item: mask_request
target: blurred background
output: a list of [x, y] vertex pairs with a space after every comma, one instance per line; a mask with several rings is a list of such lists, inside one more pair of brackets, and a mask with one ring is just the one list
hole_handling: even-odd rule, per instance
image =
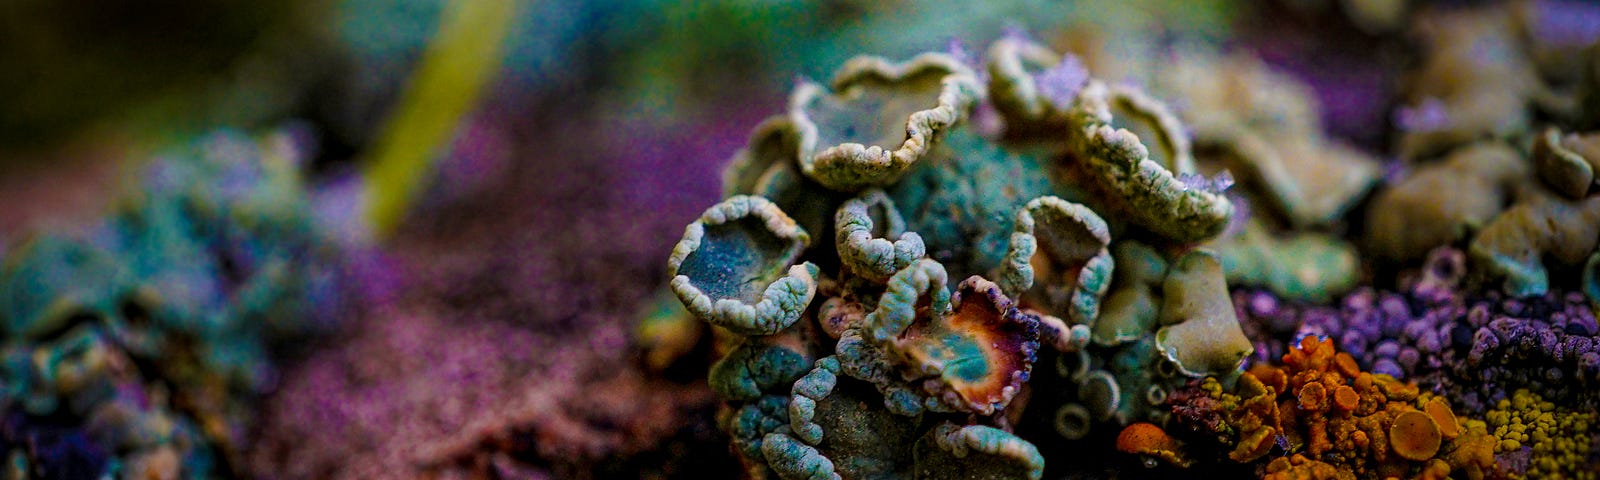
[[[687, 223], [720, 198], [720, 170], [762, 119], [782, 112], [797, 77], [823, 79], [857, 53], [904, 59], [920, 51], [965, 51], [974, 56], [1001, 34], [1022, 34], [1084, 57], [1097, 77], [1135, 82], [1175, 47], [1192, 44], [1253, 52], [1314, 86], [1331, 133], [1373, 151], [1383, 144], [1396, 74], [1405, 64], [1400, 18], [1413, 6], [1402, 0], [1160, 1], [754, 1], [341, 0], [279, 2], [166, 0], [132, 3], [97, 0], [12, 0], [0, 4], [0, 253], [37, 232], [86, 229], [138, 180], [149, 157], [221, 126], [259, 132], [290, 128], [312, 139], [303, 168], [318, 215], [364, 256], [354, 271], [364, 307], [340, 320], [338, 329], [281, 358], [282, 373], [259, 408], [251, 446], [223, 474], [265, 478], [372, 478], [428, 475], [503, 478], [731, 477], [739, 471], [713, 421], [717, 401], [704, 385], [705, 345], [675, 361], [652, 361], [637, 328], [664, 283], [666, 256]], [[373, 185], [397, 200], [393, 221], [370, 221]]]

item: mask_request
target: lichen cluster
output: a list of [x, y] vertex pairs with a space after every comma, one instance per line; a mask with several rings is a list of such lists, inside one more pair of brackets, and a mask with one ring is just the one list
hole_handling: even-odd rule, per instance
[[1596, 160], [1592, 136], [1583, 131], [1594, 128], [1594, 109], [1585, 103], [1600, 90], [1593, 77], [1573, 70], [1594, 63], [1569, 40], [1536, 34], [1551, 15], [1563, 15], [1559, 9], [1530, 3], [1436, 10], [1418, 29], [1421, 63], [1409, 76], [1402, 92], [1406, 103], [1396, 110], [1397, 152], [1410, 171], [1391, 187], [1375, 196], [1366, 218], [1368, 227], [1365, 241], [1385, 260], [1406, 262], [1420, 260], [1431, 248], [1463, 243], [1477, 281], [1517, 297], [1541, 296], [1552, 291], [1552, 278], [1581, 268], [1594, 257], [1600, 233], [1600, 198], [1590, 194]]
[[[1191, 387], [1199, 392], [1186, 392], [1172, 407], [1178, 415], [1177, 425], [1232, 448], [1226, 456], [1236, 462], [1264, 461], [1264, 478], [1445, 478], [1449, 476], [1478, 479], [1495, 472], [1494, 442], [1483, 421], [1458, 418], [1443, 398], [1421, 392], [1415, 385], [1401, 382], [1388, 375], [1362, 372], [1349, 354], [1337, 352], [1331, 340], [1308, 336], [1282, 357], [1282, 368], [1261, 364], [1250, 369], [1231, 390], [1210, 378]], [[1281, 453], [1268, 461], [1264, 459], [1273, 450]]]
[[253, 399], [275, 385], [269, 346], [322, 327], [339, 301], [337, 258], [310, 217], [295, 163], [305, 154], [289, 133], [253, 139], [238, 132], [218, 132], [153, 163], [144, 184], [95, 230], [81, 236], [40, 235], [8, 251], [0, 276], [0, 374], [4, 381], [0, 405], [0, 450], [6, 457], [9, 478], [76, 477], [200, 478], [227, 474], [248, 441]]
[[[982, 59], [928, 52], [902, 64], [869, 57], [849, 61], [828, 87], [801, 81], [786, 113], [761, 123], [725, 175], [725, 199], [688, 228], [669, 265], [673, 290], [692, 315], [718, 329], [726, 355], [712, 370], [711, 384], [728, 402], [724, 425], [753, 476], [781, 478], [1041, 474], [1062, 452], [1101, 440], [1155, 468], [1214, 468], [1221, 461], [1272, 478], [1492, 477], [1560, 472], [1565, 460], [1594, 465], [1574, 450], [1594, 442], [1588, 431], [1552, 429], [1540, 412], [1502, 413], [1519, 387], [1578, 413], [1595, 407], [1600, 340], [1592, 306], [1600, 302], [1600, 197], [1593, 194], [1600, 153], [1593, 133], [1594, 52], [1532, 34], [1548, 9], [1522, 4], [1415, 10], [1417, 62], [1401, 86], [1390, 161], [1325, 134], [1311, 89], [1244, 52], [1224, 54], [1178, 44], [1142, 77], [1115, 83], [1096, 78], [1083, 62], [1012, 33], [991, 45]], [[983, 456], [945, 466], [946, 461], [956, 438], [984, 439]], [[690, 344], [685, 328], [651, 324], [666, 349]], [[1538, 430], [1561, 449], [1510, 448]], [[864, 429], [883, 433], [878, 443], [860, 441]], [[1575, 66], [1554, 59], [1585, 54]]]
[[1497, 457], [1513, 475], [1528, 478], [1553, 478], [1594, 479], [1600, 473], [1590, 467], [1595, 441], [1593, 430], [1600, 415], [1592, 410], [1583, 410], [1557, 405], [1529, 390], [1517, 390], [1509, 399], [1503, 399], [1484, 417], [1498, 442], [1495, 447]]
[[943, 53], [927, 53], [901, 64], [867, 56], [847, 62], [829, 87], [804, 82], [795, 90], [788, 113], [763, 122], [725, 175], [728, 198], [690, 225], [668, 262], [673, 291], [692, 315], [732, 335], [726, 354], [711, 370], [711, 387], [729, 401], [723, 423], [753, 477], [856, 478], [901, 475], [940, 478], [1041, 478], [1046, 463], [1036, 444], [1017, 435], [1015, 423], [1042, 416], [1051, 434], [1080, 440], [1098, 425], [1162, 420], [1165, 395], [1185, 382], [1210, 375], [1231, 378], [1252, 348], [1238, 327], [1218, 255], [1197, 245], [1222, 234], [1233, 214], [1226, 177], [1211, 181], [1199, 175], [1180, 121], [1159, 101], [1132, 86], [1108, 84], [1091, 77], [1072, 55], [1063, 57], [1018, 35], [994, 43], [982, 68]]
[[1337, 306], [1296, 306], [1283, 303], [1264, 293], [1237, 293], [1236, 300], [1244, 326], [1260, 350], [1281, 356], [1288, 340], [1309, 335], [1331, 338], [1363, 367], [1374, 372], [1414, 380], [1427, 389], [1445, 394], [1456, 406], [1478, 416], [1519, 388], [1531, 388], [1564, 405], [1586, 408], [1598, 403], [1595, 387], [1600, 381], [1600, 329], [1586, 300], [1579, 292], [1514, 299], [1494, 291], [1468, 297], [1459, 285], [1467, 270], [1463, 252], [1443, 247], [1433, 253], [1417, 283], [1406, 294], [1360, 289], [1342, 299]]

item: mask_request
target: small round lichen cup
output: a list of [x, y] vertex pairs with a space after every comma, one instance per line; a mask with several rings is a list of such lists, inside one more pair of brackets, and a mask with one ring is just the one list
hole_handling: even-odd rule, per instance
[[796, 322], [816, 292], [818, 268], [810, 263], [794, 265], [809, 240], [808, 234], [774, 204], [759, 196], [734, 196], [710, 208], [694, 223], [690, 224], [669, 258], [669, 273], [672, 277], [671, 288], [691, 313], [709, 323], [746, 335], [771, 335]]

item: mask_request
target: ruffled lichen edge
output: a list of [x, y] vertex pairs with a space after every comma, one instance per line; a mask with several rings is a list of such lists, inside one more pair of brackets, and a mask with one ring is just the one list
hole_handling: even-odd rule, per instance
[[[1230, 201], [1220, 193], [1187, 186], [1166, 167], [1150, 159], [1147, 148], [1133, 132], [1111, 126], [1110, 102], [1111, 89], [1102, 82], [1092, 81], [1080, 93], [1076, 119], [1078, 131], [1072, 136], [1076, 158], [1073, 164], [1104, 191], [1107, 206], [1124, 214], [1135, 224], [1175, 242], [1189, 244], [1203, 242], [1220, 234], [1228, 224], [1234, 210]], [[1175, 158], [1175, 164], [1182, 164]]]
[[789, 115], [797, 135], [797, 156], [802, 172], [828, 188], [843, 191], [856, 191], [869, 186], [884, 186], [897, 180], [928, 151], [942, 132], [963, 120], [970, 109], [983, 95], [980, 83], [970, 69], [957, 59], [946, 54], [925, 53], [903, 63], [896, 64], [880, 57], [864, 56], [851, 59], [835, 75], [833, 91], [841, 91], [853, 87], [869, 79], [892, 83], [930, 72], [945, 72], [936, 104], [930, 108], [913, 112], [906, 121], [906, 137], [900, 144], [893, 146], [869, 146], [853, 142], [836, 145], [820, 145], [818, 128], [806, 111], [809, 105], [829, 94], [822, 86], [811, 82], [801, 82], [790, 97]]
[[759, 302], [753, 305], [736, 299], [714, 299], [695, 286], [693, 279], [678, 272], [687, 257], [700, 248], [707, 226], [720, 225], [752, 215], [761, 220], [770, 233], [793, 243], [792, 259], [809, 241], [809, 235], [774, 204], [764, 198], [740, 195], [730, 198], [706, 210], [699, 220], [686, 226], [684, 237], [674, 248], [669, 258], [668, 273], [672, 278], [670, 287], [693, 315], [709, 323], [745, 335], [770, 335], [788, 327], [798, 319], [815, 294], [820, 268], [808, 262], [790, 266], [785, 276], [774, 281], [766, 287]]
[[1019, 298], [1035, 286], [1035, 273], [1033, 258], [1039, 250], [1036, 216], [1051, 215], [1078, 223], [1101, 247], [1094, 256], [1083, 260], [1069, 303], [1067, 315], [1074, 324], [1083, 325], [1092, 324], [1098, 314], [1101, 300], [1109, 289], [1114, 270], [1114, 264], [1108, 247], [1111, 242], [1109, 227], [1101, 217], [1087, 207], [1051, 195], [1034, 199], [1017, 211], [1010, 245], [998, 275], [1003, 290]]
[[[873, 188], [866, 191], [856, 198], [845, 202], [835, 216], [837, 246], [840, 259], [854, 274], [875, 282], [884, 282], [895, 273], [926, 254], [926, 247], [918, 233], [906, 231], [906, 225], [892, 200], [881, 190]], [[884, 225], [876, 225], [872, 209], [883, 209]], [[884, 236], [876, 236], [875, 229], [886, 232]]]

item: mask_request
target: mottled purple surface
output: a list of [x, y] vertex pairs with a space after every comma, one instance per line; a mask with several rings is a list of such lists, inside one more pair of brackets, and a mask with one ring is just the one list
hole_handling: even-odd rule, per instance
[[551, 478], [656, 475], [677, 476], [737, 472], [709, 418], [716, 404], [700, 376], [672, 381], [642, 370], [629, 339], [638, 308], [663, 282], [666, 256], [688, 222], [720, 197], [720, 167], [746, 140], [748, 126], [758, 123], [765, 111], [742, 105], [717, 116], [663, 126], [631, 117], [551, 116], [530, 122], [492, 111], [468, 123], [425, 201], [383, 250], [355, 264], [370, 284], [371, 307], [341, 334], [285, 373], [280, 391], [265, 405], [260, 443], [249, 459], [256, 473], [271, 478], [347, 478], [408, 477], [425, 473], [509, 474]]
[[1443, 248], [1432, 253], [1418, 281], [1405, 293], [1360, 288], [1332, 306], [1287, 305], [1264, 292], [1235, 292], [1235, 304], [1247, 334], [1255, 343], [1258, 351], [1251, 362], [1269, 362], [1281, 357], [1290, 341], [1309, 335], [1331, 338], [1341, 350], [1352, 355], [1365, 370], [1417, 381], [1422, 387], [1443, 394], [1475, 416], [1519, 388], [1529, 388], [1558, 403], [1590, 409], [1600, 398], [1600, 328], [1583, 295], [1573, 292], [1524, 299], [1506, 298], [1494, 291], [1471, 297], [1463, 296], [1458, 284], [1465, 272], [1461, 252]]
[[1533, 6], [1534, 24], [1531, 33], [1537, 41], [1547, 45], [1561, 47], [1577, 47], [1593, 43], [1600, 39], [1600, 5], [1588, 1], [1568, 0], [1539, 0], [1531, 2]]

